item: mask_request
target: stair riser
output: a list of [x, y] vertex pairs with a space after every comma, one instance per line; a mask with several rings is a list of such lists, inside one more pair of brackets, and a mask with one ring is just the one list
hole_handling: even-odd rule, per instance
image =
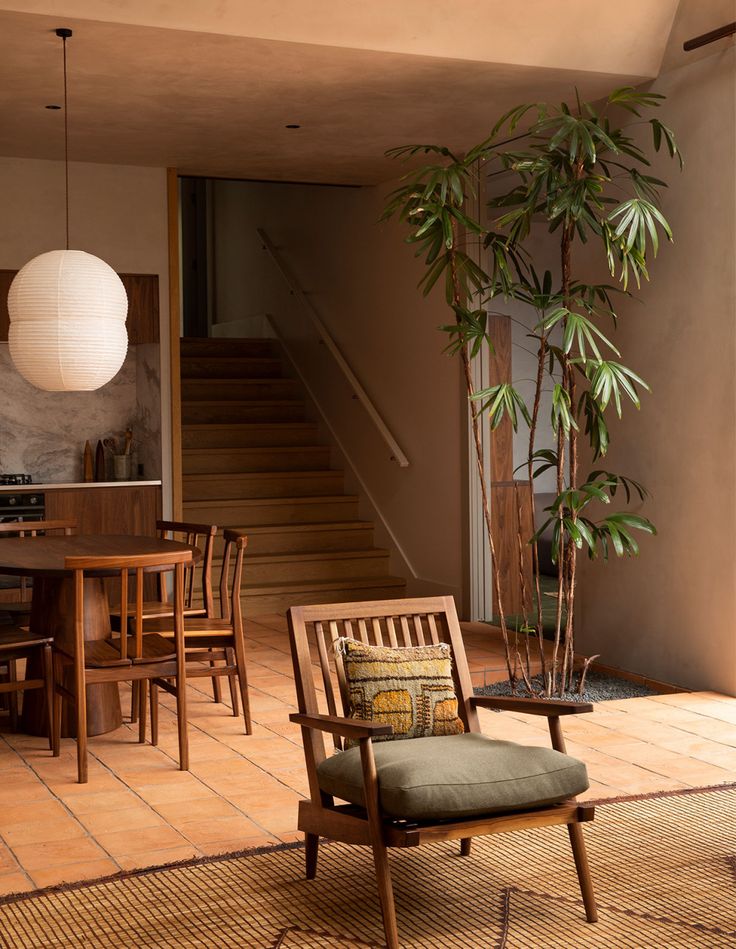
[[[272, 583], [282, 583], [287, 584], [314, 581], [341, 580], [358, 578], [386, 576], [388, 572], [388, 555], [381, 553], [374, 557], [342, 558], [320, 561], [289, 561], [270, 563], [255, 563], [246, 557], [244, 568], [244, 580], [245, 588]], [[219, 577], [220, 563], [213, 565], [213, 576]]]
[[230, 499], [242, 499], [315, 496], [341, 494], [343, 487], [343, 473], [339, 471], [325, 471], [309, 477], [288, 472], [280, 473], [272, 477], [264, 478], [256, 474], [224, 478], [215, 475], [203, 478], [188, 476], [183, 477], [183, 500]]
[[257, 358], [277, 357], [279, 350], [276, 340], [264, 338], [243, 339], [239, 338], [226, 339], [202, 338], [183, 338], [180, 342], [180, 351], [182, 359], [190, 357], [214, 357], [221, 356], [225, 358], [237, 356]]
[[284, 424], [280, 426], [263, 423], [252, 428], [232, 429], [227, 428], [219, 429], [215, 425], [210, 429], [190, 430], [184, 429], [182, 435], [183, 448], [203, 449], [208, 448], [230, 447], [234, 448], [280, 446], [287, 447], [305, 445], [314, 445], [319, 439], [317, 425], [307, 424], [301, 426]]
[[271, 613], [284, 613], [292, 606], [331, 602], [352, 602], [401, 598], [405, 596], [405, 587], [377, 588], [342, 590], [329, 594], [322, 591], [306, 591], [290, 594], [249, 595], [245, 594], [242, 599], [243, 615], [248, 618]]
[[352, 497], [320, 500], [317, 496], [312, 503], [290, 503], [287, 499], [279, 501], [265, 499], [256, 505], [241, 505], [234, 501], [226, 505], [216, 504], [209, 504], [205, 501], [184, 502], [184, 518], [192, 522], [216, 524], [220, 527], [246, 527], [268, 525], [279, 525], [336, 522], [358, 520], [358, 500]]
[[326, 447], [298, 448], [294, 451], [281, 452], [266, 448], [229, 451], [221, 453], [206, 450], [193, 452], [188, 452], [183, 455], [183, 474], [214, 473], [233, 473], [279, 471], [317, 470], [329, 468], [330, 450]]
[[181, 360], [181, 379], [256, 379], [277, 378], [282, 376], [282, 365], [279, 359], [228, 358], [224, 357], [209, 358], [205, 357], [186, 357]]
[[274, 422], [303, 421], [305, 416], [305, 409], [303, 403], [297, 403], [281, 405], [271, 405], [259, 403], [230, 405], [226, 402], [198, 405], [193, 402], [182, 404], [182, 424], [201, 424], [206, 423], [221, 424], [262, 421], [268, 423]]
[[195, 380], [182, 379], [181, 394], [183, 404], [189, 400], [232, 401], [297, 399], [300, 394], [299, 383], [291, 379], [270, 379], [247, 381], [234, 380], [222, 381], [217, 379]]
[[[248, 554], [265, 554], [298, 553], [314, 551], [337, 551], [370, 549], [373, 545], [373, 529], [337, 530], [321, 529], [293, 532], [280, 532], [276, 529], [266, 534], [249, 534], [247, 550]], [[215, 556], [221, 556], [225, 540], [219, 534], [215, 543]], [[245, 530], [249, 528], [244, 525], [236, 525]]]

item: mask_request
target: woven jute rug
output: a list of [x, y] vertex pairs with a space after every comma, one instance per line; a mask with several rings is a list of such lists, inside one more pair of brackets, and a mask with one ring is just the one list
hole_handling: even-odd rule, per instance
[[[441, 844], [391, 853], [402, 946], [516, 949], [602, 949], [736, 946], [736, 784], [694, 792], [681, 792], [604, 804], [584, 828], [600, 908], [600, 921], [593, 926], [585, 923], [566, 830], [559, 827], [475, 839], [470, 857], [460, 857], [458, 844]], [[197, 861], [5, 898], [0, 905], [0, 944], [5, 947], [269, 947], [287, 949], [382, 946], [382, 931], [369, 850], [332, 844], [321, 847], [318, 880], [305, 881], [303, 850], [297, 845]]]

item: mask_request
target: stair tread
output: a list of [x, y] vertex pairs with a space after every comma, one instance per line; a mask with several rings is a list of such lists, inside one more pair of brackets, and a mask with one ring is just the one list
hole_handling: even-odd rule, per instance
[[229, 509], [236, 505], [241, 505], [251, 507], [256, 506], [260, 507], [265, 505], [320, 504], [327, 502], [338, 502], [355, 503], [358, 499], [357, 495], [338, 494], [340, 495], [324, 495], [289, 497], [278, 496], [271, 498], [267, 497], [238, 499], [221, 499], [187, 500], [183, 502], [185, 508], [189, 505], [200, 507], [205, 506], [223, 506]]
[[375, 527], [371, 521], [342, 521], [338, 522], [309, 522], [293, 524], [277, 524], [260, 525], [252, 527], [245, 524], [234, 529], [247, 530], [250, 534], [287, 533], [293, 533], [321, 531], [350, 530], [371, 530]]
[[[196, 399], [188, 398], [183, 395], [182, 402], [189, 405], [202, 406], [208, 405], [220, 407], [224, 405], [229, 407], [238, 406], [246, 406], [250, 407], [255, 405], [272, 407], [275, 406], [304, 406], [304, 400], [294, 399], [290, 400], [286, 399], [277, 400], [263, 399], [234, 400], [210, 399]], [[270, 422], [266, 424], [277, 424]], [[223, 423], [212, 423], [215, 424], [225, 424]]]
[[318, 590], [327, 592], [333, 590], [340, 590], [369, 589], [379, 587], [394, 587], [405, 586], [406, 579], [389, 575], [375, 577], [357, 577], [328, 580], [320, 579], [299, 581], [295, 583], [286, 583], [280, 582], [269, 584], [260, 584], [256, 586], [249, 586], [244, 578], [243, 585], [249, 596], [274, 593], [285, 593]]
[[[247, 554], [246, 570], [248, 563], [305, 562], [314, 561], [328, 561], [338, 559], [368, 559], [388, 556], [390, 552], [384, 548], [372, 547], [374, 548], [358, 549], [332, 550], [326, 551], [322, 550], [252, 554]], [[223, 557], [216, 556], [212, 559], [216, 563], [221, 563]]]
[[265, 428], [280, 430], [295, 429], [301, 430], [310, 429], [319, 429], [315, 422], [265, 421], [263, 422], [206, 423], [183, 423], [182, 428], [186, 430], [199, 431], [209, 431], [220, 429], [228, 431], [239, 430], [259, 430]]
[[285, 470], [249, 472], [195, 473], [183, 475], [185, 480], [230, 480], [246, 478], [259, 479], [294, 477], [323, 477], [327, 474], [342, 475], [341, 469], [323, 468], [321, 469]]
[[253, 452], [274, 453], [294, 453], [320, 450], [325, 451], [329, 451], [329, 446], [325, 445], [317, 444], [313, 445], [281, 446], [222, 446], [202, 448], [186, 448], [182, 449], [182, 454], [193, 453], [204, 453], [208, 454], [219, 453], [249, 453]]

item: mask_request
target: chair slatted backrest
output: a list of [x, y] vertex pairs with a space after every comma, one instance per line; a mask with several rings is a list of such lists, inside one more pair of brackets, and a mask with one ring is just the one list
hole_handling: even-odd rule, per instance
[[225, 529], [223, 533], [224, 545], [219, 590], [221, 618], [235, 623], [242, 624], [241, 595], [242, 587], [244, 554], [247, 546], [247, 532], [234, 529]]
[[[22, 520], [0, 523], [0, 538], [4, 536], [27, 537], [34, 537], [40, 534], [59, 533], [70, 535], [76, 532], [78, 522], [74, 519], [55, 519], [51, 520], [36, 520], [26, 521]], [[30, 587], [27, 577], [19, 577], [20, 597], [22, 603], [30, 599]]]
[[[141, 658], [143, 649], [144, 623], [144, 579], [146, 571], [174, 569], [174, 616], [178, 642], [183, 636], [183, 607], [185, 596], [186, 567], [192, 563], [192, 550], [131, 556], [104, 556], [98, 557], [74, 556], [65, 558], [65, 569], [73, 571], [75, 595], [75, 652], [78, 662], [84, 654], [84, 577], [86, 572], [111, 574], [119, 578], [121, 587], [120, 630], [127, 630], [129, 613], [134, 617], [132, 642], [130, 636], [122, 635], [108, 641], [117, 647], [121, 659]], [[129, 586], [131, 573], [134, 581], [134, 598], [132, 610], [129, 601]]]
[[[477, 714], [470, 701], [474, 692], [453, 597], [437, 597], [292, 607], [288, 615], [299, 711], [306, 714], [325, 712], [330, 715], [347, 716], [350, 710], [347, 685], [341, 659], [334, 649], [335, 640], [343, 636], [356, 639], [368, 645], [406, 647], [446, 643], [451, 646], [453, 675], [458, 702], [458, 711], [467, 731], [480, 731]], [[322, 733], [305, 728], [304, 737], [311, 788], [316, 766], [327, 756]], [[316, 673], [324, 696], [325, 708], [320, 709], [315, 680]], [[313, 791], [317, 788], [315, 773]]]
[[[197, 587], [197, 577], [201, 577], [201, 585], [203, 601], [203, 608], [207, 617], [213, 617], [214, 603], [212, 581], [212, 567], [215, 538], [218, 530], [217, 526], [185, 522], [158, 520], [156, 526], [161, 539], [177, 540], [202, 550], [202, 557], [198, 564], [193, 561], [185, 567], [184, 610], [192, 610], [195, 591]], [[168, 603], [168, 594], [165, 575], [161, 574], [159, 578], [159, 597], [161, 602]]]

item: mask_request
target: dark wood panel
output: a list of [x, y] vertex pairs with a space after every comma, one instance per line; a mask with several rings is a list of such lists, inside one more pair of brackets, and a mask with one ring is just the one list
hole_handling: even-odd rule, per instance
[[[531, 621], [534, 617], [532, 606], [532, 551], [527, 542], [532, 533], [531, 499], [528, 482], [505, 481], [493, 483], [491, 487], [491, 506], [495, 548], [500, 570], [501, 599], [505, 614], [521, 614], [523, 610], [519, 534], [522, 540], [523, 564], [523, 575], [526, 592], [526, 603]], [[494, 613], [498, 613], [497, 602], [494, 592]]]
[[[159, 342], [159, 280], [157, 274], [119, 274], [125, 287], [129, 302], [127, 326], [130, 345]], [[0, 270], [0, 341], [8, 341], [9, 319], [7, 305], [8, 290], [17, 270]]]
[[[47, 519], [75, 518], [80, 534], [132, 534], [150, 536], [156, 536], [156, 522], [161, 516], [161, 487], [152, 485], [137, 485], [131, 482], [130, 486], [65, 489], [45, 491]], [[119, 605], [118, 584], [114, 581], [105, 581], [112, 607]], [[157, 598], [155, 578], [149, 577], [146, 581], [146, 597], [153, 599]]]
[[7, 341], [9, 332], [9, 317], [7, 303], [8, 294], [11, 283], [17, 272], [14, 270], [0, 270], [0, 341]]
[[[493, 343], [495, 352], [491, 354], [489, 364], [489, 379], [491, 386], [512, 381], [512, 326], [510, 318], [503, 314], [488, 314], [488, 332]], [[491, 481], [496, 482], [511, 481], [513, 477], [513, 430], [509, 419], [505, 419], [492, 434], [491, 451]]]
[[159, 342], [159, 284], [158, 275], [152, 274], [119, 274], [120, 278], [125, 287], [129, 303], [127, 327], [130, 345]]

